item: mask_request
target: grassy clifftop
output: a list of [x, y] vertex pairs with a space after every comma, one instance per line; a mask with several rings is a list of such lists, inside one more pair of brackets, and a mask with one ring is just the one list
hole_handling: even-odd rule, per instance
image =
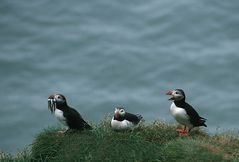
[[239, 161], [239, 139], [235, 137], [227, 135], [220, 135], [210, 136], [202, 131], [196, 130], [191, 132], [191, 136], [187, 137], [178, 137], [178, 135], [175, 131], [177, 125], [171, 125], [160, 122], [156, 122], [147, 126], [141, 126], [135, 130], [132, 131], [116, 132], [110, 129], [109, 120], [105, 120], [92, 131], [72, 132], [63, 135], [63, 134], [58, 133], [58, 129], [50, 128], [44, 131], [37, 136], [32, 145], [31, 151], [28, 152], [24, 151], [16, 157], [4, 154], [0, 155], [1, 161], [22, 161], [26, 162], [29, 161], [33, 162], [38, 161], [42, 162], [45, 161], [65, 162], [84, 161], [121, 162], [126, 161], [134, 162], [135, 161], [139, 162], [143, 161], [148, 162], [159, 162], [163, 161], [167, 162], [176, 161], [182, 162], [191, 161], [213, 161], [217, 162], [224, 161]]

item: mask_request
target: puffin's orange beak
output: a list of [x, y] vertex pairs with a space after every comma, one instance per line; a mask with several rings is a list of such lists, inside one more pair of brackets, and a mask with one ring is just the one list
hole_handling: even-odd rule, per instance
[[174, 90], [170, 90], [165, 94], [170, 96], [169, 100], [174, 100], [174, 98], [173, 94]]
[[172, 95], [173, 91], [174, 90], [170, 90], [166, 92], [166, 95]]
[[54, 99], [54, 95], [51, 95], [47, 98], [50, 99]]
[[114, 116], [116, 117], [114, 118], [119, 118], [120, 116], [119, 112], [116, 112]]

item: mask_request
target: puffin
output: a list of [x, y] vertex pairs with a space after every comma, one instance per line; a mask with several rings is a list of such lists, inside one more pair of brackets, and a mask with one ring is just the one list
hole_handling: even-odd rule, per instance
[[115, 130], [131, 130], [137, 127], [140, 122], [144, 118], [141, 115], [137, 114], [133, 114], [126, 112], [124, 108], [122, 107], [116, 107], [114, 113], [114, 115], [111, 121], [111, 127]]
[[48, 108], [62, 124], [67, 127], [67, 130], [64, 132], [66, 132], [71, 129], [74, 130], [79, 130], [92, 129], [92, 128], [82, 117], [75, 109], [68, 106], [65, 96], [61, 94], [53, 94], [48, 97]]
[[[181, 89], [176, 89], [174, 90], [170, 90], [165, 94], [168, 95], [169, 95], [169, 100], [173, 101], [170, 108], [170, 111], [172, 115], [178, 123], [182, 124], [184, 127], [184, 129], [178, 129], [175, 131], [179, 132], [179, 136], [186, 136], [190, 135], [188, 134], [193, 128], [201, 126], [207, 127], [206, 123], [205, 125], [206, 119], [202, 117], [201, 117], [193, 107], [184, 100], [186, 100], [186, 96], [183, 90]], [[188, 129], [185, 128], [189, 127], [188, 128]]]

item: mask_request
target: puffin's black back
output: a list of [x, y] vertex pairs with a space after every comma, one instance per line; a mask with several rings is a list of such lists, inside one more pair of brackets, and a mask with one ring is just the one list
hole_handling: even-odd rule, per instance
[[142, 116], [141, 115], [137, 115], [129, 113], [126, 112], [125, 115], [125, 119], [133, 123], [134, 124], [138, 124], [142, 118]]
[[120, 121], [127, 120], [131, 122], [136, 125], [137, 124], [139, 123], [142, 118], [142, 116], [141, 115], [137, 115], [129, 113], [126, 112], [124, 116], [119, 116], [117, 119], [114, 115], [114, 120]]
[[92, 128], [89, 124], [85, 122], [79, 113], [74, 109], [70, 107], [66, 108], [68, 109], [65, 109], [64, 113], [64, 117], [67, 119], [67, 123], [70, 129], [84, 130], [85, 129], [92, 129]]
[[178, 102], [174, 102], [176, 106], [181, 108], [185, 109], [186, 112], [190, 118], [190, 121], [194, 127], [200, 126], [204, 126], [207, 127], [206, 123], [205, 125], [206, 119], [204, 118], [199, 116], [199, 115], [196, 111], [191, 105], [184, 101], [180, 101]]

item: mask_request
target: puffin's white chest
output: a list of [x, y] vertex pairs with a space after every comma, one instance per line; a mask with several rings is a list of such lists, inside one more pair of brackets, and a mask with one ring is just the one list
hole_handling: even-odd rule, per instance
[[111, 123], [112, 128], [116, 130], [132, 129], [136, 126], [131, 122], [126, 120], [120, 121], [114, 120], [114, 118], [112, 118]]
[[56, 108], [54, 113], [56, 117], [63, 125], [67, 126], [66, 119], [63, 115], [63, 111], [60, 110]]
[[174, 117], [177, 122], [183, 125], [185, 125], [189, 127], [192, 127], [192, 124], [190, 122], [190, 118], [187, 114], [185, 110], [185, 109], [178, 107], [174, 104], [174, 101], [171, 105], [170, 110], [171, 113]]

